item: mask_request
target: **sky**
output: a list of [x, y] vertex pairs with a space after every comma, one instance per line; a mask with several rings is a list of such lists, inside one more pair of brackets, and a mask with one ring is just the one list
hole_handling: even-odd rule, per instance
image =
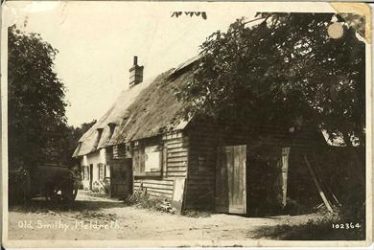
[[[238, 18], [244, 17], [249, 20], [253, 19], [256, 12], [253, 4], [243, 3], [191, 2], [187, 3], [179, 2], [101, 2], [97, 1], [87, 2], [44, 2], [40, 1], [26, 2], [7, 2], [8, 12], [8, 25], [15, 23], [21, 28], [27, 19], [26, 31], [40, 33], [43, 39], [48, 42], [59, 51], [55, 61], [55, 70], [59, 77], [66, 87], [66, 100], [68, 104], [66, 114], [69, 125], [78, 126], [82, 123], [98, 119], [107, 111], [122, 90], [128, 88], [129, 69], [133, 61], [133, 56], [138, 56], [138, 63], [144, 66], [144, 79], [151, 78], [171, 68], [176, 67], [188, 59], [198, 54], [200, 45], [209, 35], [218, 30], [226, 31], [228, 26]], [[206, 12], [207, 20], [200, 16], [191, 17], [183, 14], [177, 18], [172, 16], [173, 11], [202, 11]], [[289, 10], [286, 6], [279, 5], [278, 8]]]

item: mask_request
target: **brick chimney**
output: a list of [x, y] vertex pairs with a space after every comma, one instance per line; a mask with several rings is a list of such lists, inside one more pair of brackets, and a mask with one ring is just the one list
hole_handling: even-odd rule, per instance
[[143, 74], [144, 66], [139, 66], [137, 62], [137, 56], [134, 56], [133, 63], [133, 65], [129, 70], [130, 75], [129, 80], [129, 86], [131, 87], [136, 85], [137, 84], [142, 82], [143, 80]]

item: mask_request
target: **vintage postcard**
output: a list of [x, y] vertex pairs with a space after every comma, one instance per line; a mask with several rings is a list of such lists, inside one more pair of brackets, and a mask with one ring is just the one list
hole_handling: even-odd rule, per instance
[[2, 247], [214, 247], [295, 246], [368, 247], [372, 242], [372, 39], [371, 7], [366, 4], [315, 2], [216, 2], [86, 1], [5, 1], [2, 5], [1, 39], [2, 203]]

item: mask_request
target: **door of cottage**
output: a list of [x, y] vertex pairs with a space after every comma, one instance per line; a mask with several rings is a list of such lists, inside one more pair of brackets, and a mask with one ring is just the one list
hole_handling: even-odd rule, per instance
[[93, 164], [90, 164], [89, 167], [89, 187], [91, 191], [93, 188]]
[[110, 177], [111, 193], [111, 197], [126, 198], [130, 195], [132, 194], [132, 159], [123, 159], [119, 160], [115, 160], [111, 162], [110, 161], [111, 172]]

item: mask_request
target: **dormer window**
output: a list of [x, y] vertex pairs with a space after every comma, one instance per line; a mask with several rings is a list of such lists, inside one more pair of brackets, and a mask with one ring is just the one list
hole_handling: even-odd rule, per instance
[[109, 139], [110, 138], [113, 136], [116, 125], [115, 123], [110, 123], [108, 124], [110, 131]]
[[95, 150], [98, 146], [103, 132], [103, 128], [97, 128], [97, 136], [95, 144]]

